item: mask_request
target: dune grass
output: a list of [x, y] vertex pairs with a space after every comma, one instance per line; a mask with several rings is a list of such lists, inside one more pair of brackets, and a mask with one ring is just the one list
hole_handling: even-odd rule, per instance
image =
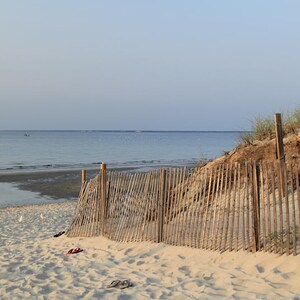
[[[263, 118], [258, 116], [252, 123], [252, 128], [251, 132], [246, 132], [240, 135], [240, 143], [248, 145], [252, 144], [256, 141], [262, 141], [267, 139], [271, 139], [275, 138], [275, 131], [274, 116], [268, 116]], [[297, 134], [300, 127], [300, 106], [291, 112], [282, 113], [282, 120], [283, 132], [284, 136], [291, 134]]]

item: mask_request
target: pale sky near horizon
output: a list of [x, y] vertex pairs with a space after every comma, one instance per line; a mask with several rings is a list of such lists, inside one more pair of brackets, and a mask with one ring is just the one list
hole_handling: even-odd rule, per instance
[[0, 130], [15, 129], [90, 129], [107, 130], [111, 129], [170, 130], [249, 130], [253, 118], [293, 109], [300, 105], [300, 1], [220, 1], [177, 1], [173, 0], [155, 1], [37, 1], [10, 1], [1, 1], [0, 20]]

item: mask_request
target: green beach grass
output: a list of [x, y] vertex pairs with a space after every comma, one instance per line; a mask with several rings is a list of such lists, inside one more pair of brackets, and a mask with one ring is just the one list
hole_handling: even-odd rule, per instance
[[[275, 127], [274, 120], [273, 116], [268, 116], [264, 117], [258, 117], [252, 122], [251, 131], [241, 134], [239, 143], [248, 145], [253, 144], [254, 141], [262, 141], [267, 139], [271, 140], [271, 139], [275, 138]], [[282, 121], [283, 131], [284, 137], [290, 134], [296, 134], [300, 127], [300, 107], [296, 107], [294, 111], [290, 112], [282, 113]]]

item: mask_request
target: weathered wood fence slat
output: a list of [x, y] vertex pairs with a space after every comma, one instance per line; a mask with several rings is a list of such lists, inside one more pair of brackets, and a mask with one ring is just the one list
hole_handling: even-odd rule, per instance
[[68, 237], [85, 236], [103, 236], [120, 242], [141, 241], [163, 242], [168, 244], [220, 251], [242, 250], [251, 252], [262, 251], [298, 255], [300, 250], [300, 193], [299, 168], [296, 161], [289, 165], [281, 162], [263, 163], [249, 162], [233, 165], [223, 164], [210, 168], [196, 168], [189, 170], [185, 168], [174, 168], [155, 170], [145, 173], [125, 173], [106, 170], [106, 165], [102, 164], [99, 174], [95, 178], [86, 180], [86, 171], [82, 171], [82, 184], [72, 222], [67, 232]]

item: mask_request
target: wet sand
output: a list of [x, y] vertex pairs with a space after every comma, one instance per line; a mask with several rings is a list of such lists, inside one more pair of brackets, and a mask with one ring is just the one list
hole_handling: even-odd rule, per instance
[[[0, 182], [7, 183], [12, 183], [16, 186], [21, 190], [30, 191], [38, 194], [42, 197], [46, 196], [51, 198], [55, 200], [71, 200], [77, 198], [80, 190], [81, 184], [81, 170], [58, 170], [54, 171], [42, 171], [15, 173], [0, 174]], [[97, 174], [99, 169], [97, 168], [87, 170], [87, 179], [92, 178]], [[109, 170], [132, 171], [137, 169], [135, 168], [123, 168], [119, 169], [107, 169]]]
[[[54, 199], [70, 199], [74, 198], [78, 196], [78, 192], [80, 188], [81, 182], [81, 174], [80, 170], [72, 171], [55, 171], [33, 172], [5, 174], [0, 175], [0, 182], [13, 183], [20, 189], [33, 192], [38, 193], [42, 196], [48, 196]], [[95, 169], [94, 173], [98, 172]]]
[[[73, 169], [71, 170], [55, 170], [15, 172], [0, 173], [0, 183], [10, 183], [21, 190], [37, 193], [42, 197], [46, 197], [55, 200], [73, 200], [77, 199], [81, 185], [81, 169]], [[108, 171], [120, 171], [124, 172], [145, 171], [159, 167], [147, 167], [143, 168], [134, 166], [132, 167], [123, 167], [116, 168], [107, 168]], [[87, 169], [87, 179], [95, 177], [99, 173], [99, 168], [92, 169]], [[163, 167], [171, 167], [169, 166], [160, 166]]]

